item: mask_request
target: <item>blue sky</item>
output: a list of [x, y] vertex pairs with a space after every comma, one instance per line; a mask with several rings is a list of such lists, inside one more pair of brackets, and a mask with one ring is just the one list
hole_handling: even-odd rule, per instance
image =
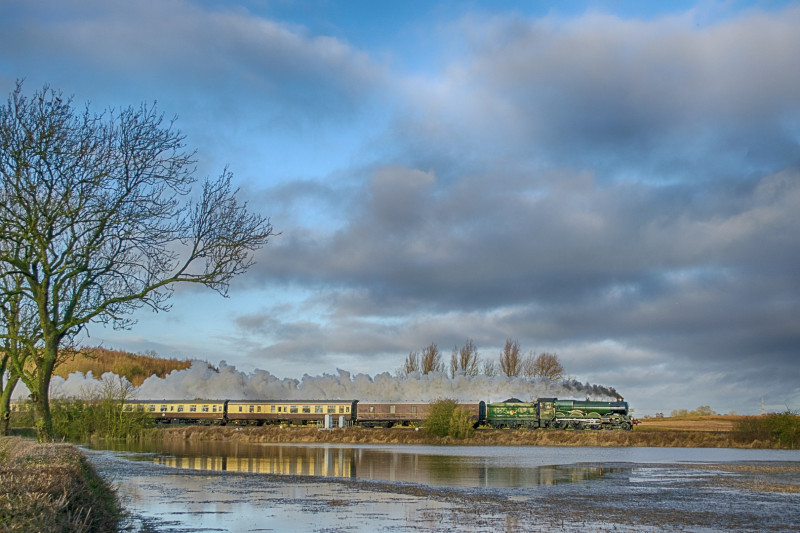
[[482, 358], [496, 358], [507, 338], [518, 340], [524, 352], [557, 352], [571, 378], [617, 388], [642, 414], [708, 405], [720, 412], [758, 413], [762, 399], [769, 410], [800, 409], [800, 36], [800, 7], [790, 2], [354, 2], [277, 0], [245, 2], [4, 1], [0, 7], [0, 87], [7, 95], [21, 77], [30, 92], [47, 83], [100, 110], [156, 100], [162, 112], [176, 116], [189, 146], [198, 149], [198, 176], [218, 174], [228, 165], [251, 208], [269, 216], [280, 235], [256, 256], [257, 264], [234, 283], [228, 299], [193, 288], [178, 288], [170, 313], [139, 313], [137, 326], [127, 332], [91, 327], [87, 344], [232, 364], [242, 371], [262, 369], [284, 378], [342, 370], [371, 374], [396, 370], [408, 353], [436, 341], [447, 359], [453, 346], [473, 338]]

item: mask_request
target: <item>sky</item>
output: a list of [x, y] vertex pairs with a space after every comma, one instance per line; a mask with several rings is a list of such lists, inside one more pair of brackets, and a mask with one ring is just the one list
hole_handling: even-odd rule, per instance
[[800, 5], [792, 2], [695, 1], [677, 2], [609, 1], [526, 2], [270, 0], [243, 2], [176, 0], [6, 0], [0, 4], [0, 91], [5, 99], [20, 78], [29, 94], [47, 84], [98, 110], [153, 102], [176, 122], [198, 157], [198, 177], [219, 175], [227, 165], [250, 209], [270, 217], [277, 235], [255, 255], [256, 265], [233, 282], [228, 299], [199, 288], [178, 287], [169, 313], [136, 312], [137, 325], [123, 332], [91, 325], [85, 344], [225, 364], [245, 374], [265, 371], [278, 378], [394, 373], [409, 353], [435, 342], [447, 361], [453, 348], [472, 338], [483, 359], [497, 359], [507, 339], [517, 340], [524, 353], [557, 353], [570, 379], [615, 388], [642, 415], [707, 405], [719, 413], [800, 410], [800, 31]]

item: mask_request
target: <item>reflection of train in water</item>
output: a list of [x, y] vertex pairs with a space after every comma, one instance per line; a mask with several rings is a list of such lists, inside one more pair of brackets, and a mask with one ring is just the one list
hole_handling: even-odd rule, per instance
[[[428, 415], [432, 404], [399, 402], [363, 402], [356, 400], [273, 401], [261, 400], [193, 400], [189, 401], [169, 400], [135, 400], [126, 402], [124, 410], [150, 413], [157, 421], [166, 423], [177, 422], [215, 424], [278, 424], [342, 426], [383, 427], [421, 425]], [[497, 403], [458, 403], [472, 415], [476, 427], [482, 425], [513, 428], [594, 429], [613, 429], [630, 430], [635, 422], [630, 416], [628, 404], [620, 398], [616, 401], [562, 400], [555, 398], [540, 398], [533, 402], [524, 402], [512, 399]]]
[[[263, 474], [313, 476], [419, 483], [431, 485], [452, 485], [482, 487], [520, 487], [597, 479], [607, 473], [621, 470], [596, 466], [570, 465], [548, 465], [533, 467], [483, 457], [479, 460], [445, 454], [421, 452], [417, 450], [367, 448], [342, 446], [333, 448], [328, 446], [273, 444], [269, 446], [239, 442], [185, 440], [181, 439], [145, 444], [140, 451], [153, 452], [151, 458], [155, 463], [175, 468], [257, 473]], [[120, 446], [122, 450], [131, 451], [127, 446]]]

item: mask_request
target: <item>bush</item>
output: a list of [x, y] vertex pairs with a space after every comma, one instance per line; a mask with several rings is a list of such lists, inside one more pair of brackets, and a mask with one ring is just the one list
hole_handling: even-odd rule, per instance
[[431, 406], [428, 415], [425, 420], [424, 425], [425, 430], [433, 436], [440, 437], [444, 437], [448, 435], [450, 427], [450, 423], [453, 413], [457, 406], [457, 401], [448, 399], [444, 399], [435, 401]]
[[152, 421], [149, 415], [143, 412], [122, 412], [122, 402], [110, 400], [91, 401], [73, 400], [59, 400], [51, 403], [54, 433], [60, 437], [71, 442], [85, 442], [94, 437], [110, 439], [135, 439], [140, 437], [144, 430], [152, 425]]
[[[123, 412], [124, 403], [132, 396], [132, 388], [129, 382], [121, 378], [105, 376], [97, 390], [85, 392], [85, 399], [55, 399], [50, 401], [50, 408], [53, 421], [54, 435], [71, 442], [85, 442], [93, 438], [118, 439], [140, 439], [153, 424], [150, 414], [143, 411]], [[33, 406], [27, 403], [24, 409], [19, 412], [12, 413], [12, 425], [17, 428], [24, 427], [30, 428], [35, 426]]]
[[766, 415], [746, 417], [736, 424], [733, 430], [734, 438], [737, 442], [746, 443], [757, 441], [765, 441], [776, 447], [794, 449], [800, 448], [800, 418], [797, 414], [788, 410], [782, 413], [774, 413]]
[[432, 436], [441, 437], [449, 436], [458, 439], [466, 438], [472, 435], [474, 421], [471, 414], [467, 409], [458, 406], [458, 404], [455, 400], [447, 399], [438, 400], [432, 404], [427, 418], [425, 419], [424, 426], [425, 430]]
[[459, 439], [464, 439], [472, 436], [474, 429], [474, 421], [471, 413], [465, 407], [457, 407], [453, 412], [450, 420], [449, 435], [454, 438]]
[[86, 400], [55, 400], [51, 402], [54, 434], [72, 442], [84, 442], [93, 437], [113, 439], [135, 439], [140, 437], [146, 428], [153, 424], [148, 413], [138, 411], [124, 412], [123, 406], [133, 393], [130, 383], [120, 378], [104, 377], [98, 390], [88, 394]]

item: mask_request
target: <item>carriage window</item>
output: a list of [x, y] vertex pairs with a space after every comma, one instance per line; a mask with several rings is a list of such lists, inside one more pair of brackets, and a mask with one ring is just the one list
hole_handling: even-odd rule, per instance
[[177, 411], [177, 412], [182, 413], [180, 412], [184, 412], [184, 406], [180, 405], [182, 406], [178, 406]]
[[195, 405], [191, 405], [190, 408], [190, 412], [195, 413], [197, 409], [197, 406]]
[[315, 408], [315, 414], [320, 414], [324, 413], [324, 407], [321, 405], [316, 405]]
[[254, 413], [255, 411], [255, 406], [251, 405], [249, 407], [249, 411], [250, 413]]
[[391, 414], [395, 414], [396, 412], [396, 407], [395, 405], [391, 405], [390, 408], [390, 412]]
[[369, 408], [369, 412], [372, 413], [376, 412], [375, 411], [375, 407], [374, 406], [370, 406]]
[[257, 407], [257, 412], [259, 412], [260, 413], [262, 409], [262, 407], [260, 406]]
[[161, 405], [160, 410], [160, 412], [167, 412], [167, 406], [165, 405]]
[[150, 405], [148, 409], [150, 412], [154, 412], [156, 410], [156, 406], [154, 405]]
[[292, 406], [290, 406], [289, 411], [291, 413], [298, 413], [298, 406], [294, 405]]
[[306, 414], [307, 414], [311, 413], [311, 409], [310, 406], [303, 406], [302, 408], [302, 412]]
[[274, 405], [272, 405], [270, 411], [270, 412], [275, 413], [276, 411], [276, 406]]
[[411, 410], [412, 414], [416, 414], [417, 412], [417, 406], [411, 406]]
[[202, 407], [202, 411], [203, 413], [207, 413], [209, 412], [209, 408], [208, 405], [203, 405]]
[[334, 405], [328, 405], [327, 410], [328, 413], [335, 413], [336, 411], [336, 406]]

